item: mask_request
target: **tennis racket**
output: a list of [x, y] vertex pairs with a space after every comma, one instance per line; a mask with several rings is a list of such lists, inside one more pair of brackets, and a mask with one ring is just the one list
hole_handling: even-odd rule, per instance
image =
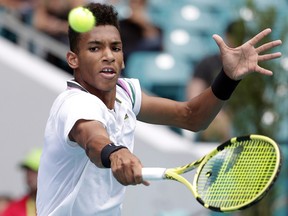
[[[144, 180], [158, 180], [165, 179], [174, 180], [183, 183], [192, 193], [195, 197], [197, 201], [207, 208], [219, 212], [229, 212], [244, 209], [260, 201], [273, 185], [279, 174], [281, 165], [281, 154], [278, 146], [275, 141], [267, 137], [260, 135], [248, 135], [250, 136], [236, 137], [231, 139], [222, 144], [208, 154], [196, 161], [180, 167], [172, 168], [142, 168], [142, 175]], [[197, 169], [194, 175], [193, 184], [182, 175], [183, 174], [195, 169]]]

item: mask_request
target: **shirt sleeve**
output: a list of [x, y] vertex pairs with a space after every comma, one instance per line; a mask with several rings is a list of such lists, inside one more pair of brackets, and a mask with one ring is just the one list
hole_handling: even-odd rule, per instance
[[72, 95], [66, 100], [64, 102], [60, 108], [58, 114], [58, 124], [56, 124], [60, 126], [57, 131], [58, 131], [60, 135], [64, 136], [63, 138], [69, 141], [68, 136], [69, 133], [77, 121], [81, 119], [90, 120], [95, 120], [103, 123], [103, 126], [106, 127], [107, 123], [106, 121], [107, 119], [105, 110], [106, 108], [104, 104], [101, 100], [94, 96], [88, 93], [80, 92], [81, 93], [76, 93]]
[[142, 92], [139, 80], [138, 79], [130, 78], [121, 78], [123, 79], [119, 79], [122, 88], [126, 91], [129, 96], [132, 103], [133, 112], [134, 112], [136, 116], [140, 112], [142, 96]]

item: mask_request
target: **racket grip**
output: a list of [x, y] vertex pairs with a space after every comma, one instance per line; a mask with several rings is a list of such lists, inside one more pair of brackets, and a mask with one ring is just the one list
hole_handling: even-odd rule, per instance
[[165, 179], [165, 174], [166, 168], [160, 168], [154, 167], [152, 168], [142, 168], [142, 174], [143, 180], [161, 180]]

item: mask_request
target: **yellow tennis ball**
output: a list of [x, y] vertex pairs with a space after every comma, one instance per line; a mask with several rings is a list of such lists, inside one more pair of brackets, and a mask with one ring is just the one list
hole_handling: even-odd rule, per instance
[[82, 7], [76, 7], [69, 12], [68, 19], [69, 24], [73, 30], [82, 33], [87, 32], [91, 30], [95, 26], [96, 20], [94, 16], [90, 10], [86, 8]]

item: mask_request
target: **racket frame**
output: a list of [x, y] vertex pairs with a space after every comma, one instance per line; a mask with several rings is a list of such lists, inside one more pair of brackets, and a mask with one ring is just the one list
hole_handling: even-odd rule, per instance
[[[204, 206], [204, 207], [214, 211], [223, 212], [231, 212], [237, 210], [241, 210], [249, 207], [260, 201], [267, 193], [271, 188], [275, 182], [280, 172], [282, 160], [281, 153], [279, 147], [275, 141], [268, 137], [260, 135], [252, 134], [247, 136], [235, 137], [223, 143], [209, 153], [198, 160], [180, 167], [170, 168], [142, 168], [142, 174], [144, 180], [161, 180], [165, 179], [174, 180], [183, 183], [192, 193], [198, 202]], [[206, 204], [201, 198], [201, 197], [197, 191], [197, 181], [203, 167], [211, 157], [224, 150], [228, 146], [233, 144], [239, 141], [245, 141], [254, 140], [256, 139], [263, 140], [273, 145], [276, 153], [277, 157], [276, 165], [277, 169], [274, 169], [273, 176], [266, 184], [267, 186], [262, 189], [255, 198], [239, 205], [231, 207], [216, 207]], [[190, 171], [196, 169], [195, 176], [194, 174], [193, 184], [190, 183], [186, 178], [181, 175]]]
[[[195, 174], [192, 186], [193, 188], [194, 193], [193, 193], [197, 201], [203, 205], [205, 207], [214, 211], [223, 212], [230, 212], [238, 210], [242, 210], [247, 208], [255, 204], [261, 200], [268, 192], [274, 184], [276, 180], [277, 179], [281, 169], [281, 165], [282, 161], [281, 152], [277, 143], [269, 137], [261, 135], [252, 134], [250, 135], [244, 136], [231, 138], [231, 139], [223, 143], [199, 160], [201, 160], [201, 163], [199, 164]], [[277, 167], [272, 174], [273, 178], [269, 178], [271, 179], [266, 183], [267, 187], [265, 187], [260, 191], [258, 192], [258, 196], [255, 196], [255, 198], [239, 205], [231, 207], [217, 207], [211, 206], [205, 203], [201, 198], [198, 192], [197, 191], [197, 181], [203, 167], [211, 157], [222, 151], [228, 146], [232, 145], [237, 142], [253, 140], [258, 140], [263, 140], [269, 143], [274, 147], [277, 157], [277, 159], [275, 167]], [[187, 168], [188, 171], [184, 170], [182, 170], [183, 173], [187, 172], [192, 169]]]

